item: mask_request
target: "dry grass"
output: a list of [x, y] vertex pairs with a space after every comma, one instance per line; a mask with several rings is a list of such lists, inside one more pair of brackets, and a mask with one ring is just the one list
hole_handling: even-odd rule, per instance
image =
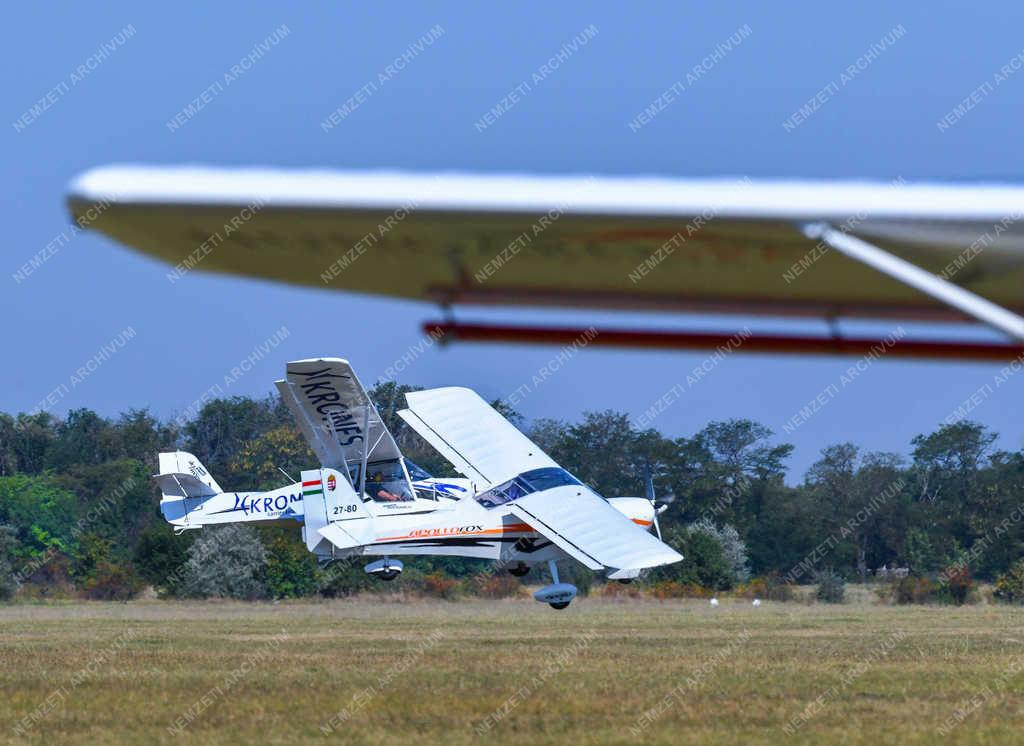
[[[825, 743], [1021, 743], [1024, 724], [1024, 674], [1002, 675], [1012, 665], [1024, 670], [1024, 636], [1019, 609], [986, 606], [957, 609], [866, 606], [750, 605], [726, 600], [717, 610], [702, 602], [602, 601], [584, 598], [562, 613], [526, 600], [443, 602], [346, 601], [271, 605], [172, 603], [15, 605], [0, 610], [0, 739], [12, 742], [83, 743], [165, 742], [198, 743], [547, 743]], [[946, 737], [938, 730], [957, 708], [981, 692], [980, 704]], [[812, 716], [790, 735], [783, 730], [802, 712]], [[169, 729], [190, 720], [179, 734]], [[19, 721], [27, 735], [14, 733]]]

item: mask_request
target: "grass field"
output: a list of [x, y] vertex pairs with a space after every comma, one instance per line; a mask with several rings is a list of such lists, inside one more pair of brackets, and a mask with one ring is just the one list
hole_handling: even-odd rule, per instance
[[1022, 743], [1024, 736], [1024, 611], [1004, 607], [918, 608], [852, 605], [834, 607], [770, 603], [756, 609], [737, 600], [712, 610], [705, 602], [606, 601], [584, 598], [562, 613], [529, 601], [398, 602], [389, 600], [282, 604], [170, 603], [14, 605], [0, 608], [0, 737], [4, 742], [89, 743], [355, 743], [362, 744], [737, 743]]

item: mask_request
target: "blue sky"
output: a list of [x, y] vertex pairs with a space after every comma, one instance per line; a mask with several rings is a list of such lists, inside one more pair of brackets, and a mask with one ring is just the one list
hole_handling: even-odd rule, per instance
[[[864, 3], [840, 8], [821, 3], [637, 4], [519, 3], [502, 8], [451, 3], [388, 8], [335, 4], [144, 5], [117, 2], [86, 5], [16, 3], [7, 10], [9, 35], [0, 53], [4, 116], [0, 155], [6, 180], [0, 304], [6, 353], [0, 380], [0, 410], [30, 410], [54, 392], [53, 412], [87, 405], [106, 415], [145, 405], [164, 417], [180, 413], [217, 382], [229, 393], [263, 395], [290, 358], [331, 355], [346, 356], [369, 382], [421, 340], [420, 322], [439, 315], [428, 305], [339, 294], [194, 273], [170, 285], [165, 267], [88, 233], [75, 236], [24, 282], [12, 279], [18, 268], [69, 227], [62, 198], [69, 179], [91, 166], [113, 162], [182, 163], [661, 174], [1017, 180], [1023, 174], [1016, 126], [1024, 112], [1024, 72], [1009, 79], [946, 132], [935, 123], [1024, 49], [1019, 33], [1024, 10], [1016, 3]], [[671, 435], [691, 434], [712, 419], [751, 416], [797, 446], [790, 479], [799, 479], [824, 445], [847, 439], [871, 450], [908, 451], [910, 438], [935, 426], [1000, 372], [997, 365], [878, 362], [797, 429], [787, 434], [783, 425], [814, 396], [836, 382], [853, 360], [735, 355], [680, 396], [653, 424]], [[637, 416], [702, 362], [706, 355], [586, 349], [520, 399], [525, 416], [575, 418], [584, 410], [614, 408]], [[547, 347], [461, 345], [426, 349], [399, 380], [426, 386], [469, 385], [491, 398], [519, 391], [558, 351]], [[746, 25], [749, 36], [647, 126], [634, 133], [627, 122], [727, 38]], [[1002, 447], [1024, 446], [1020, 380], [994, 388], [970, 415], [1003, 434]], [[564, 44], [591, 26], [594, 37], [493, 125], [480, 132], [473, 124]], [[338, 126], [324, 132], [319, 123], [437, 24], [445, 33]], [[787, 132], [781, 123], [889, 32], [902, 25], [903, 36], [797, 129]], [[283, 24], [289, 33], [184, 125], [172, 132], [167, 121]], [[288, 336], [228, 387], [223, 378], [284, 326]], [[76, 68], [130, 26], [123, 43], [71, 84]], [[82, 377], [75, 372], [128, 328], [133, 337]], [[13, 124], [54, 88], [56, 101], [24, 127]], [[548, 314], [545, 320], [621, 320], [613, 314]], [[467, 308], [459, 318], [493, 317]], [[713, 319], [717, 329], [743, 321]], [[694, 328], [692, 318], [667, 321]]]

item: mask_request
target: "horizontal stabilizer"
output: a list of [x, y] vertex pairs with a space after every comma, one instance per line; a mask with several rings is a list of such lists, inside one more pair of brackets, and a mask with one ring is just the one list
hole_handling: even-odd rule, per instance
[[179, 473], [157, 474], [155, 478], [165, 499], [174, 498], [193, 498], [213, 496], [219, 494], [210, 486], [191, 474]]
[[350, 549], [368, 543], [366, 519], [359, 519], [350, 521], [330, 523], [320, 528], [317, 532], [339, 549]]

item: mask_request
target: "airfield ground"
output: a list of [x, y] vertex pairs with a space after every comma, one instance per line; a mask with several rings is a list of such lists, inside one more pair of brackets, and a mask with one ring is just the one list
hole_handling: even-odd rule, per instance
[[0, 606], [0, 741], [16, 743], [347, 743], [372, 744], [753, 743], [1021, 743], [1024, 738], [1024, 610], [1003, 607], [913, 608], [857, 604], [832, 606], [725, 601], [715, 610], [702, 601], [621, 601], [582, 599], [561, 613], [527, 600], [453, 602], [373, 600], [272, 604], [137, 602], [126, 604], [79, 603]]

